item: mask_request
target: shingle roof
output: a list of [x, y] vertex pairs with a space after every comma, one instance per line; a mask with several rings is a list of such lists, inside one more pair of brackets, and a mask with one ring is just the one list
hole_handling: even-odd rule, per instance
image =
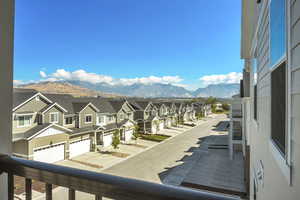
[[97, 130], [97, 129], [102, 127], [94, 125], [92, 126], [85, 127], [79, 128], [71, 128], [72, 132], [72, 134], [76, 134], [85, 133], [91, 132]]
[[89, 102], [74, 102], [72, 103], [74, 112], [77, 113], [79, 112], [89, 104]]
[[108, 100], [108, 101], [111, 105], [113, 108], [115, 112], [116, 113], [120, 111], [125, 102], [125, 100]]
[[75, 98], [73, 96], [66, 94], [44, 94], [44, 96], [45, 96], [51, 100], [51, 101], [56, 102], [68, 111], [67, 114], [72, 114], [76, 112], [74, 111], [72, 103]]
[[99, 98], [91, 97], [83, 97], [81, 98], [77, 98], [73, 101], [84, 102], [90, 102], [95, 106], [98, 108], [100, 113], [116, 113], [114, 109], [107, 99], [105, 98], [97, 97]]
[[146, 108], [150, 103], [150, 101], [136, 101], [136, 102], [144, 111]]
[[33, 96], [39, 92], [34, 91], [30, 91], [28, 92], [22, 91], [24, 92], [14, 92], [13, 95], [13, 108], [14, 108], [21, 104], [32, 97]]

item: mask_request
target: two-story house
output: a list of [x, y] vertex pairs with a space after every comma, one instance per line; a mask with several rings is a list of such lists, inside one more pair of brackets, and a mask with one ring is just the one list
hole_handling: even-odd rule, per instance
[[152, 102], [147, 100], [143, 100], [139, 99], [140, 100], [133, 100], [129, 102], [133, 105], [136, 105], [135, 115], [134, 119], [137, 123], [141, 132], [145, 134], [149, 134], [148, 133], [152, 134], [156, 134], [158, 130], [157, 125], [159, 121], [157, 108], [154, 106]]
[[134, 130], [134, 125], [135, 127], [136, 123], [134, 120], [134, 112], [135, 110], [127, 100], [123, 99], [116, 100], [108, 99], [109, 102], [113, 108], [116, 114], [116, 122], [117, 126], [119, 129], [120, 133], [120, 137], [121, 141], [126, 142], [130, 141], [132, 139]]

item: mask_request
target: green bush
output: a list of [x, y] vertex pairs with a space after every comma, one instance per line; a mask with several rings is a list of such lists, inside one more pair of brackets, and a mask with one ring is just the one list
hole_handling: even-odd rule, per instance
[[112, 145], [114, 149], [117, 149], [120, 143], [120, 137], [119, 130], [116, 130], [113, 134], [113, 136]]

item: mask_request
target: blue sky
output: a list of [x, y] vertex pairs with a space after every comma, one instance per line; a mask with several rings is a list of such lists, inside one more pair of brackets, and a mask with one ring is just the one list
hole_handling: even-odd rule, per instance
[[124, 84], [139, 82], [145, 83], [160, 82], [183, 85], [190, 89], [201, 87], [211, 83], [230, 82], [236, 82], [241, 74], [232, 72], [240, 72], [242, 68], [242, 62], [240, 58], [240, 0], [221, 0], [215, 1], [193, 0], [87, 0], [83, 1], [65, 0], [50, 0], [46, 1], [36, 0], [25, 1], [21, 0], [16, 0], [15, 45], [15, 70], [14, 79], [23, 82], [45, 80], [56, 80], [83, 79], [88, 81]]

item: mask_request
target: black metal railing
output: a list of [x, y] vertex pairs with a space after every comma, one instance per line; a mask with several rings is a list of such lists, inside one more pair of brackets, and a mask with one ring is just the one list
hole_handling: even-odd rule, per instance
[[6, 155], [0, 154], [0, 173], [8, 173], [8, 199], [13, 200], [14, 196], [14, 175], [26, 178], [25, 179], [25, 190], [26, 200], [32, 200], [32, 180], [40, 181], [45, 183], [45, 190], [46, 200], [52, 200], [52, 185], [55, 185], [69, 188], [69, 200], [75, 200], [75, 191], [80, 191], [95, 195], [96, 200], [101, 199], [104, 197], [121, 200], [126, 199], [159, 200], [238, 200], [240, 197], [235, 197], [203, 191], [190, 189], [181, 187], [171, 186], [153, 183], [127, 178], [83, 170], [28, 160]]

